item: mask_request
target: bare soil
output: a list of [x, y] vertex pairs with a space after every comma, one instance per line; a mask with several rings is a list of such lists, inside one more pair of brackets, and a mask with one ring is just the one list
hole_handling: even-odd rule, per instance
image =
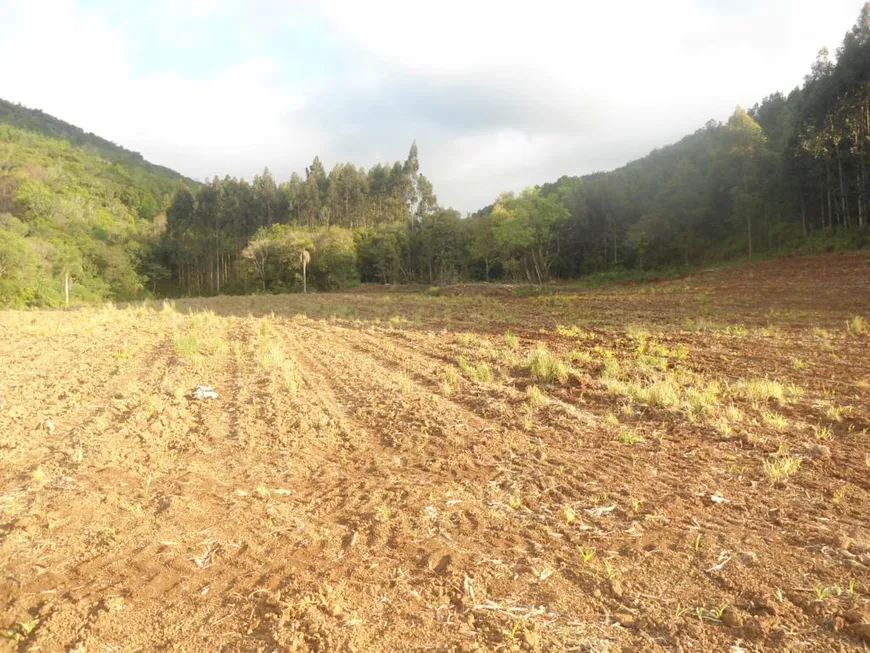
[[[467, 289], [449, 296], [387, 292], [203, 299], [65, 311], [0, 312], [0, 651], [679, 651], [861, 651], [870, 648], [870, 333], [855, 316], [870, 320], [870, 257], [852, 253], [787, 259], [658, 283], [608, 286], [525, 297]], [[548, 378], [528, 364], [542, 346], [563, 366]], [[195, 400], [190, 393], [199, 383], [214, 386], [218, 399]]]

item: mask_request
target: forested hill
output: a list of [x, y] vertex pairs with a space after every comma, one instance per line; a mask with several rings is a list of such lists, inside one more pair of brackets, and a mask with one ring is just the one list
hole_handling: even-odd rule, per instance
[[195, 186], [196, 182], [168, 168], [148, 162], [140, 153], [128, 150], [107, 140], [37, 109], [32, 109], [0, 99], [0, 123], [28, 131], [37, 132], [54, 139], [63, 139], [73, 145], [78, 146], [107, 160], [130, 167], [138, 167], [170, 180], [184, 182]]
[[[712, 121], [692, 135], [612, 172], [581, 177], [563, 177], [540, 188], [541, 196], [554, 199], [569, 211], [563, 218], [536, 225], [545, 236], [536, 254], [550, 273], [569, 277], [608, 268], [694, 264], [804, 247], [813, 241], [831, 246], [855, 247], [868, 244], [870, 125], [870, 7], [868, 3], [834, 57], [822, 49], [801, 86], [786, 94], [774, 93], [747, 111], [738, 108], [725, 124]], [[505, 198], [480, 214], [509, 212], [516, 199]], [[522, 267], [534, 268], [531, 254], [522, 258]]]
[[178, 183], [195, 184], [169, 169], [149, 164], [141, 156], [41, 112], [0, 100], [0, 306], [49, 306], [62, 304], [65, 279], [70, 281], [71, 302], [142, 297], [148, 284], [161, 275], [161, 267], [152, 259], [164, 220], [160, 219]]

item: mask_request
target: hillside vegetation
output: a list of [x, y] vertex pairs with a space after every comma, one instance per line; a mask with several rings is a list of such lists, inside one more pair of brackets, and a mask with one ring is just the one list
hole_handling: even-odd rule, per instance
[[712, 120], [695, 133], [615, 171], [562, 179], [518, 193], [504, 193], [493, 204], [466, 218], [438, 203], [432, 183], [422, 174], [416, 142], [405, 160], [363, 168], [339, 162], [329, 172], [318, 156], [302, 173], [280, 182], [266, 168], [250, 182], [226, 176], [199, 185], [118, 146], [38, 111], [0, 101], [0, 306], [59, 305], [68, 286], [73, 302], [154, 294], [171, 296], [294, 291], [301, 288], [301, 252], [310, 252], [313, 289], [335, 289], [361, 282], [446, 284], [461, 280], [545, 281], [597, 273], [630, 274], [780, 253], [863, 247], [868, 241], [870, 190], [866, 161], [870, 142], [870, 3], [833, 57], [823, 49], [801, 86], [787, 94], [774, 93], [747, 111], [738, 107], [725, 124]]
[[160, 221], [155, 219], [163, 212], [175, 187], [184, 178], [170, 170], [146, 163], [142, 157], [43, 113], [0, 101], [0, 306], [40, 305], [51, 306], [62, 304], [65, 280], [69, 281], [72, 302], [141, 296], [153, 265], [148, 261], [157, 241]]

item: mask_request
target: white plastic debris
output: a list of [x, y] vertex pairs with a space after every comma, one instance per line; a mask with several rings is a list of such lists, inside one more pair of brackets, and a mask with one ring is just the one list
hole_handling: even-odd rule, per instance
[[710, 497], [711, 501], [712, 501], [717, 504], [721, 504], [729, 502], [729, 500], [725, 498], [717, 493], [718, 494], [711, 495]]
[[193, 398], [199, 400], [210, 399], [214, 399], [218, 398], [218, 394], [215, 391], [214, 387], [206, 385], [197, 385], [192, 394]]

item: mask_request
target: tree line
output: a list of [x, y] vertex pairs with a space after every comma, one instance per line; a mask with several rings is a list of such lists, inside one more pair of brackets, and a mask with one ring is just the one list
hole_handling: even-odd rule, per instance
[[[657, 269], [818, 247], [861, 247], [868, 241], [868, 144], [870, 132], [870, 2], [833, 57], [823, 49], [801, 86], [786, 94], [774, 93], [747, 111], [739, 107], [725, 123], [711, 121], [695, 133], [612, 172], [562, 178], [518, 194], [504, 193], [491, 205], [465, 218], [438, 205], [431, 183], [420, 173], [416, 143], [405, 162], [365, 170], [339, 163], [327, 175], [318, 157], [302, 176], [277, 184], [267, 170], [250, 184], [234, 179], [214, 180], [202, 187], [197, 198], [181, 188], [168, 212], [165, 264], [175, 278], [175, 289], [188, 293], [294, 289], [299, 272], [295, 263], [300, 247], [313, 247], [312, 269], [317, 267], [319, 248], [333, 271], [320, 277], [317, 287], [332, 288], [356, 281], [438, 283], [499, 279], [539, 283], [604, 271]], [[344, 265], [339, 274], [334, 255], [341, 242]], [[350, 233], [328, 238], [319, 232], [339, 228]], [[269, 270], [252, 257], [254, 250], [271, 262]]]

